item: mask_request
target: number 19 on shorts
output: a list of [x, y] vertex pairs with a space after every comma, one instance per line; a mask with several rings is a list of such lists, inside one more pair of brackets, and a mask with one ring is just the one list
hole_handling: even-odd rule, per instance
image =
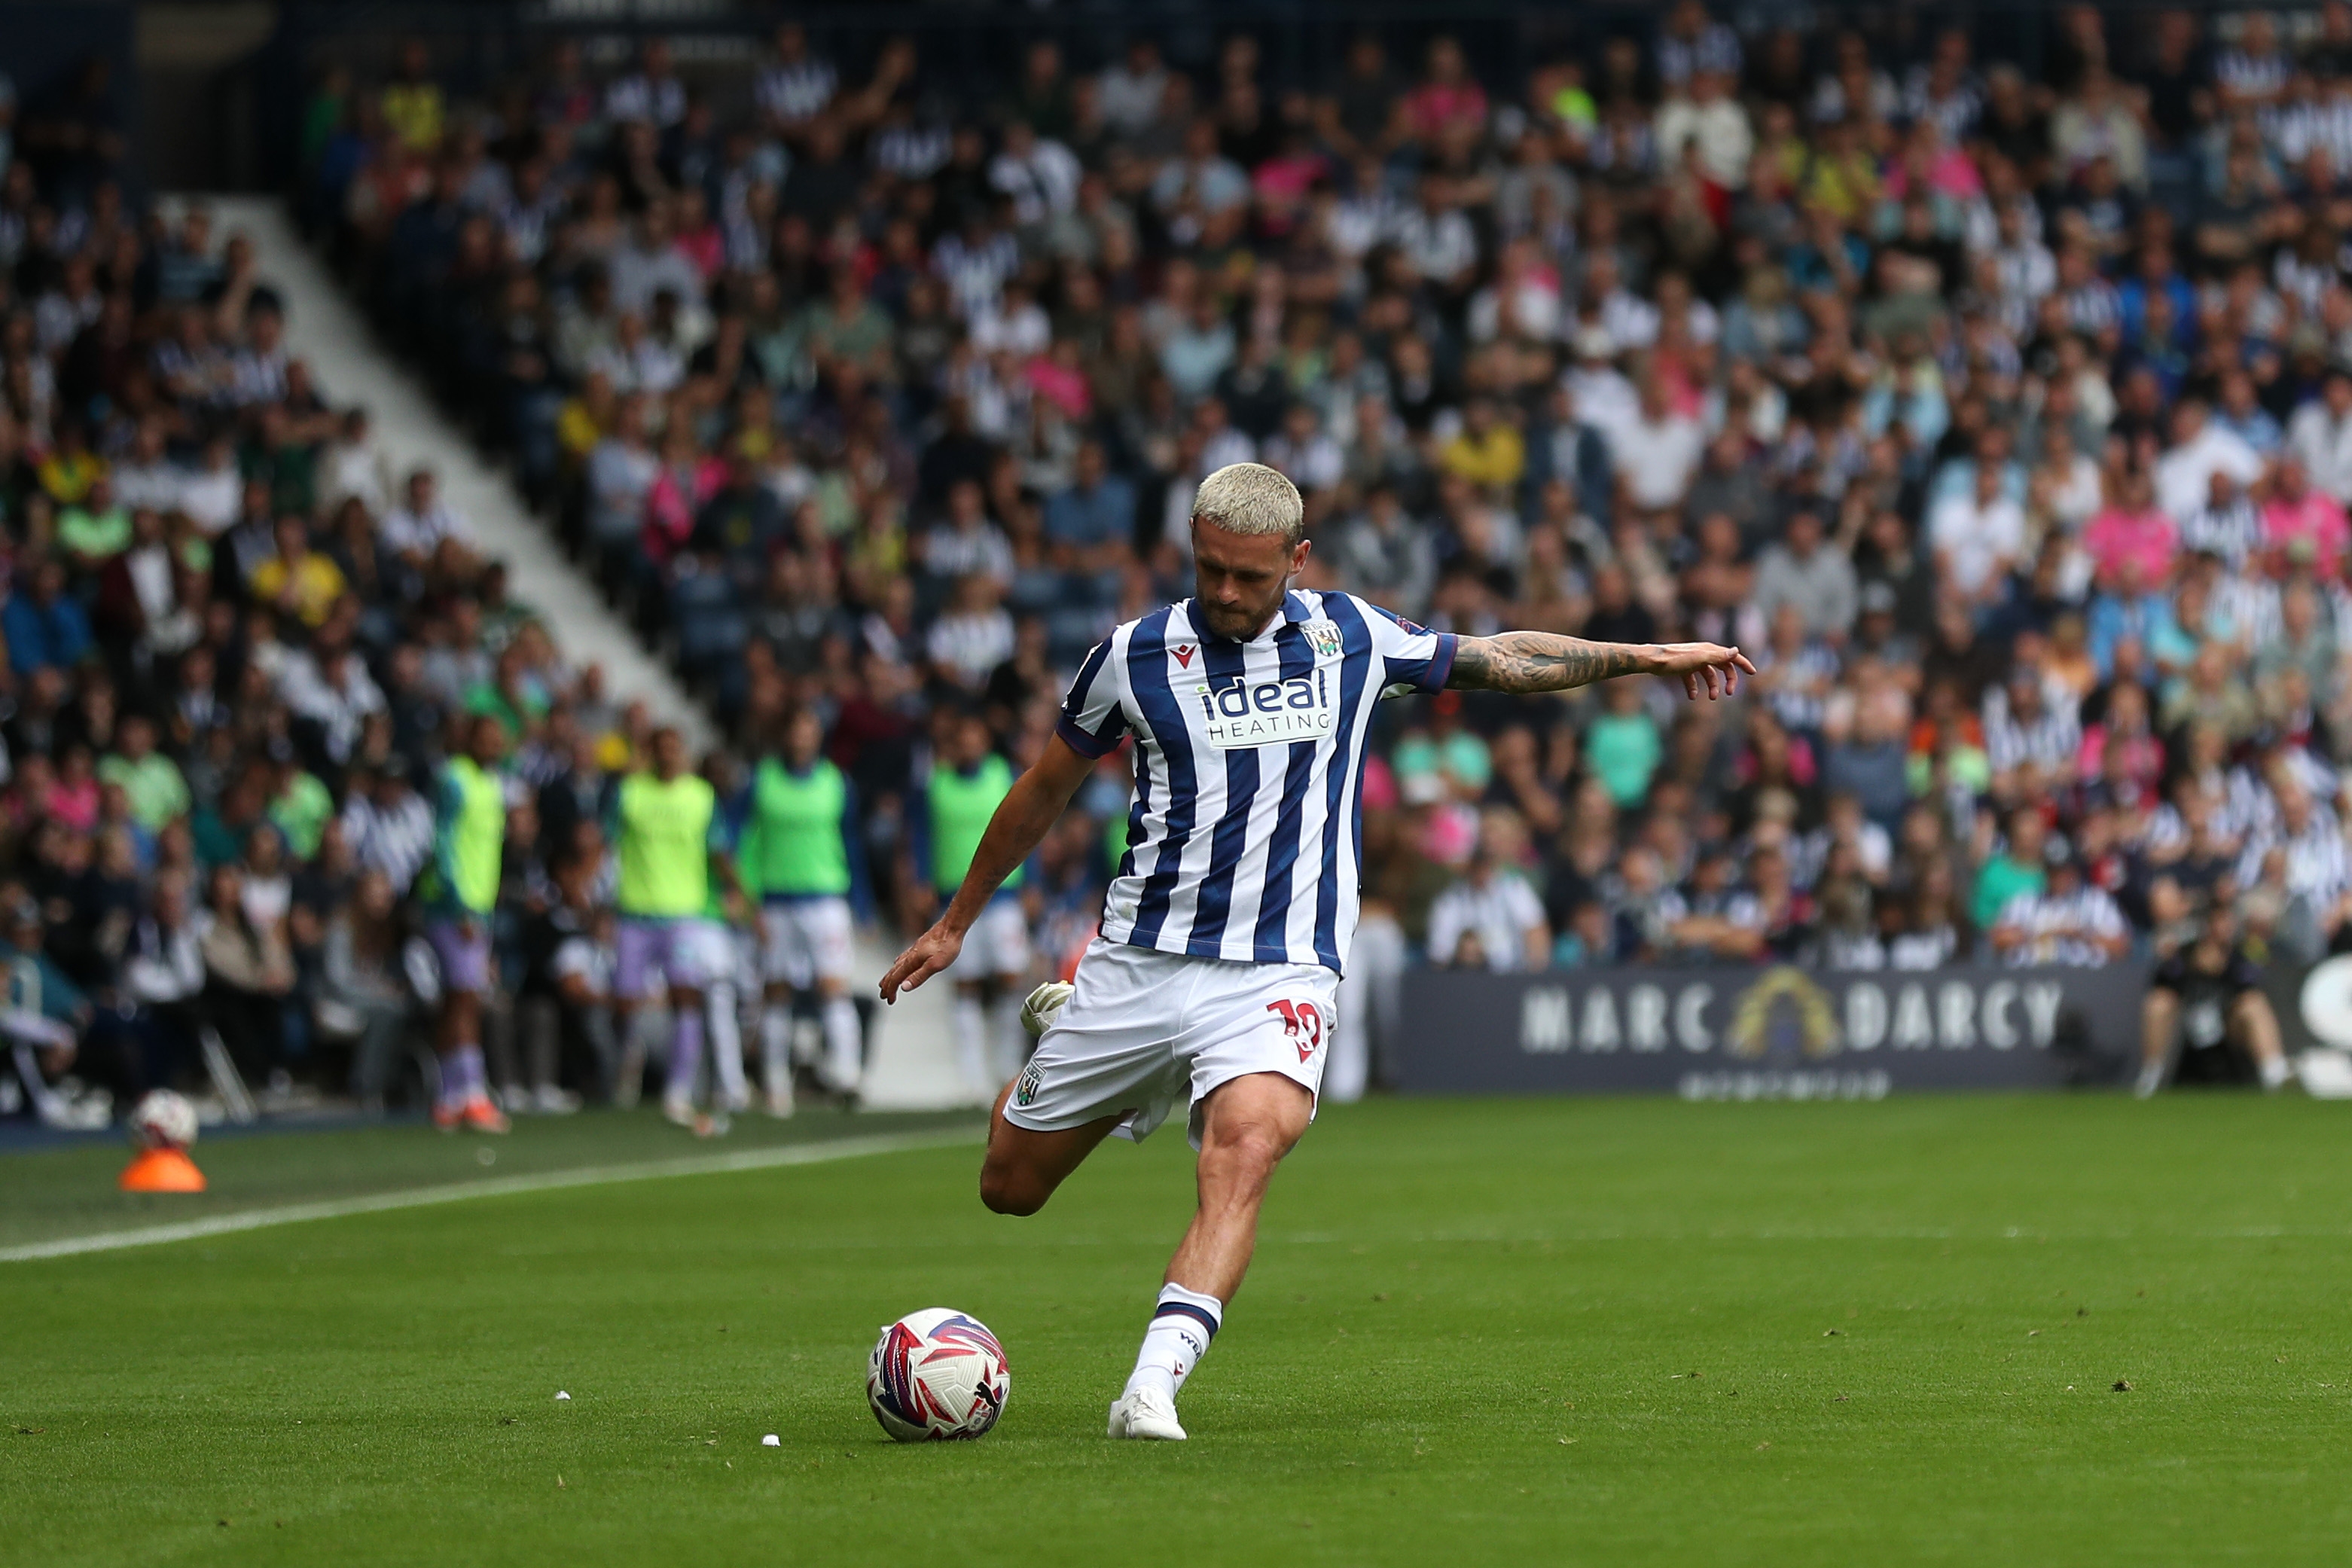
[[1306, 1001], [1279, 1000], [1266, 1004], [1266, 1010], [1278, 1016], [1282, 1021], [1286, 1034], [1296, 1047], [1301, 1064], [1308, 1061], [1322, 1043], [1325, 1021], [1316, 1003]]

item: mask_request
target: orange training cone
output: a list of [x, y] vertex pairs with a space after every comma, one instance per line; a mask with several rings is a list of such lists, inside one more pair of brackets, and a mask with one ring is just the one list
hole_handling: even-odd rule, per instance
[[119, 1187], [125, 1192], [163, 1193], [195, 1193], [206, 1190], [206, 1178], [184, 1151], [171, 1147], [154, 1147], [138, 1152], [119, 1177]]

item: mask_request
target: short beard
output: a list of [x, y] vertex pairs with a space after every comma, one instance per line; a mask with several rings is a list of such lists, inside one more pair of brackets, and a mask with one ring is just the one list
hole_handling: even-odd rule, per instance
[[1251, 617], [1236, 630], [1217, 624], [1216, 618], [1220, 613], [1215, 607], [1203, 605], [1201, 608], [1202, 630], [1225, 640], [1242, 642], [1255, 637], [1279, 607], [1279, 600], [1264, 613]]

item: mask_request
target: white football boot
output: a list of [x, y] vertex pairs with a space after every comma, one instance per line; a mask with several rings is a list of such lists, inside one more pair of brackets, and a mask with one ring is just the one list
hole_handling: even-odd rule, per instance
[[1108, 1428], [1108, 1437], [1178, 1441], [1187, 1440], [1187, 1434], [1179, 1422], [1172, 1403], [1155, 1387], [1143, 1387], [1123, 1395], [1109, 1407]]
[[1024, 1002], [1020, 1014], [1020, 1020], [1024, 1029], [1033, 1039], [1041, 1037], [1074, 992], [1074, 986], [1070, 983], [1055, 981], [1043, 984], [1034, 988]]

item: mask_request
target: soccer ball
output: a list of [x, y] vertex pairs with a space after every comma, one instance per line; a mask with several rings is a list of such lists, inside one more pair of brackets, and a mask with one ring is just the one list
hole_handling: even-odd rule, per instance
[[143, 1148], [185, 1150], [197, 1140], [199, 1124], [194, 1106], [183, 1095], [166, 1088], [149, 1091], [135, 1106], [126, 1125], [132, 1141]]
[[871, 1355], [866, 1383], [869, 1404], [880, 1426], [894, 1438], [901, 1442], [977, 1437], [987, 1432], [1000, 1417], [1010, 1392], [1010, 1373], [1003, 1350], [993, 1334], [974, 1318], [949, 1308], [933, 1308], [914, 1313], [884, 1328]]

